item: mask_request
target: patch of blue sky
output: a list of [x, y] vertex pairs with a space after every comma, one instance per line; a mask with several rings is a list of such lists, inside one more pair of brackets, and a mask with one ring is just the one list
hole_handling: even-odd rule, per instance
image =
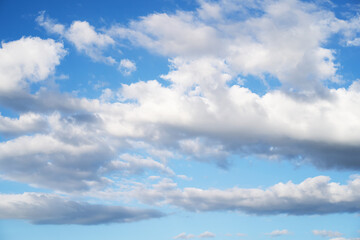
[[0, 193], [7, 194], [21, 194], [25, 192], [33, 192], [46, 193], [50, 193], [53, 191], [43, 188], [36, 187], [34, 186], [30, 186], [29, 184], [7, 180], [0, 178]]
[[[320, 170], [311, 165], [307, 164], [297, 166], [290, 161], [283, 160], [279, 161], [262, 159], [255, 157], [241, 157], [237, 155], [231, 155], [229, 158], [231, 164], [228, 169], [223, 169], [218, 167], [214, 164], [201, 162], [191, 161], [185, 159], [171, 160], [169, 166], [179, 175], [187, 175], [193, 179], [190, 181], [177, 181], [179, 187], [194, 187], [206, 189], [211, 188], [227, 189], [235, 187], [242, 188], [260, 188], [265, 189], [281, 182], [285, 183], [291, 181], [297, 185], [306, 179], [321, 175], [330, 177], [332, 182], [338, 182], [342, 184], [347, 184], [347, 181], [350, 180], [350, 176], [358, 174], [358, 171], [352, 170], [345, 170], [339, 171], [334, 169], [328, 170]], [[202, 169], [200, 172], [198, 169]]]
[[236, 77], [231, 81], [227, 84], [230, 86], [235, 85], [239, 85], [243, 87], [248, 88], [252, 92], [258, 94], [259, 96], [263, 96], [264, 95], [270, 91], [279, 89], [281, 86], [281, 84], [278, 79], [270, 74], [265, 74], [262, 76], [255, 76], [250, 74], [248, 75], [240, 75]]
[[[244, 215], [240, 213], [216, 212], [201, 213], [183, 212], [182, 213], [166, 217], [166, 219], [153, 219], [134, 223], [101, 225], [93, 226], [59, 225], [34, 225], [21, 221], [12, 220], [0, 222], [0, 236], [7, 240], [16, 240], [20, 239], [37, 240], [48, 240], [50, 235], [53, 240], [67, 239], [72, 240], [79, 239], [98, 240], [100, 235], [103, 240], [110, 240], [125, 239], [130, 240], [147, 239], [151, 236], [157, 236], [156, 239], [161, 240], [168, 240], [183, 232], [190, 234], [198, 235], [206, 231], [216, 234], [216, 239], [237, 239], [256, 240], [269, 239], [269, 236], [264, 234], [277, 230], [288, 229], [289, 235], [280, 236], [279, 239], [292, 239], [296, 240], [311, 239], [321, 239], [321, 237], [313, 235], [312, 230], [327, 230], [329, 229], [343, 233], [345, 237], [359, 237], [357, 229], [354, 225], [346, 224], [339, 225], [339, 222], [345, 222], [358, 221], [358, 217], [353, 214], [336, 214], [324, 216], [288, 216], [284, 215], [272, 216], [254, 216]], [[236, 236], [239, 232], [247, 235], [242, 237]], [[232, 236], [225, 236], [228, 234], [232, 234]], [[166, 226], [163, 225], [166, 220]]]

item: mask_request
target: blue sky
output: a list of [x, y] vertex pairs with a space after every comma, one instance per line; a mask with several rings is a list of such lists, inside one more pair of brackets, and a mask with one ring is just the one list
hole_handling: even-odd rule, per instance
[[360, 54], [360, 4], [356, 1], [325, 1], [271, 0], [265, 1], [209, 0], [99, 1], [9, 1], [0, 1], [1, 41], [0, 60], [0, 239], [8, 240], [83, 239], [125, 240], [150, 239], [162, 240], [179, 239], [247, 239], [252, 240], [271, 239], [360, 240], [360, 175], [360, 71], [358, 65]]

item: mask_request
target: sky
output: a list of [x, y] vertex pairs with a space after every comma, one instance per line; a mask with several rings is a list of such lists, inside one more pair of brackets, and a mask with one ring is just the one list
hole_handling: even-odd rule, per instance
[[360, 240], [360, 1], [320, 0], [179, 0], [87, 1], [83, 0], [45, 1], [0, 0], [0, 221], [0, 239], [9, 240], [85, 239], [90, 240], [170, 240], [174, 239], [253, 240], [271, 239]]

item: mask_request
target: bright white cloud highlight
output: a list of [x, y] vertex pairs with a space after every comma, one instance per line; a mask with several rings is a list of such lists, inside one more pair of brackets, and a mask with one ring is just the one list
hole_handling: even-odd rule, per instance
[[29, 84], [45, 80], [49, 75], [53, 74], [56, 66], [60, 64], [60, 60], [65, 56], [66, 52], [63, 47], [63, 43], [58, 43], [51, 39], [41, 39], [37, 37], [23, 37], [22, 39], [1, 44], [0, 53], [0, 92], [3, 96], [15, 93], [16, 92], [20, 92], [28, 88]]

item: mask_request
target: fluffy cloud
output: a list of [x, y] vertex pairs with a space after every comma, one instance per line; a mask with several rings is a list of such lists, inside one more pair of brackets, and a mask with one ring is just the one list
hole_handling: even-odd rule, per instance
[[[127, 28], [116, 26], [101, 35], [85, 22], [76, 22], [68, 29], [41, 15], [37, 21], [50, 31], [75, 37], [83, 30], [89, 33], [88, 43], [78, 42], [79, 49], [90, 45], [100, 49], [112, 44], [113, 39], [129, 39], [132, 43], [170, 57], [171, 70], [161, 77], [169, 82], [169, 86], [163, 86], [157, 81], [140, 82], [122, 86], [118, 92], [108, 92], [101, 97], [102, 105], [91, 101], [81, 104], [79, 111], [86, 111], [99, 116], [103, 120], [96, 128], [105, 129], [104, 133], [120, 138], [136, 138], [149, 144], [172, 149], [176, 152], [200, 161], [211, 161], [222, 167], [228, 166], [226, 158], [229, 154], [254, 155], [268, 158], [287, 159], [302, 163], [311, 163], [320, 168], [360, 169], [358, 158], [360, 137], [359, 131], [359, 92], [354, 85], [346, 89], [328, 89], [322, 84], [323, 80], [335, 80], [337, 67], [333, 50], [325, 48], [326, 42], [337, 32], [349, 37], [357, 31], [357, 21], [355, 17], [347, 21], [337, 19], [333, 13], [314, 4], [297, 1], [276, 1], [245, 3], [230, 1], [208, 2], [202, 1], [198, 11], [170, 14], [153, 14], [131, 22]], [[273, 90], [262, 96], [231, 82], [240, 75], [245, 78], [250, 75], [261, 77], [266, 81], [268, 75], [277, 78], [285, 87], [294, 88], [294, 92]], [[241, 11], [244, 18], [229, 18], [225, 16]], [[119, 102], [112, 104], [106, 102], [116, 95]], [[123, 59], [124, 66], [128, 71], [133, 65]], [[260, 13], [251, 17], [250, 10], [255, 10]]]
[[360, 199], [359, 189], [360, 185], [360, 179], [357, 175], [344, 186], [334, 182], [330, 182], [330, 177], [321, 176], [313, 178], [308, 178], [299, 184], [295, 184], [290, 181], [286, 183], [279, 183], [266, 189], [248, 189], [234, 188], [226, 190], [213, 189], [185, 188], [182, 190], [177, 188], [175, 183], [169, 180], [163, 180], [156, 184], [151, 188], [135, 186], [135, 189], [129, 193], [134, 197], [145, 203], [152, 204], [156, 204], [160, 203], [174, 205], [190, 211], [219, 211], [229, 210], [261, 215], [273, 214], [305, 215], [338, 213], [347, 212], [352, 213], [360, 211], [360, 209], [357, 203]]
[[107, 57], [103, 56], [103, 50], [109, 46], [114, 44], [115, 42], [111, 37], [105, 34], [96, 32], [94, 27], [85, 21], [74, 21], [68, 29], [64, 25], [57, 23], [52, 19], [45, 16], [45, 12], [41, 12], [41, 13], [36, 19], [39, 25], [45, 28], [49, 33], [55, 33], [60, 35], [72, 43], [73, 43], [77, 50], [86, 54], [95, 61], [101, 61], [105, 62], [109, 64], [113, 64], [117, 61], [109, 56]]
[[[136, 126], [136, 132], [132, 130], [134, 136], [147, 138], [147, 134], [158, 136], [151, 141], [157, 141], [178, 146], [183, 152], [196, 156], [199, 149], [206, 150], [201, 152], [208, 153], [223, 159], [230, 152], [238, 152], [242, 154], [256, 154], [261, 156], [305, 162], [310, 162], [321, 168], [359, 168], [360, 165], [356, 154], [359, 150], [359, 144], [358, 121], [360, 114], [357, 110], [359, 93], [355, 88], [330, 90], [325, 98], [316, 97], [294, 96], [278, 91], [273, 91], [261, 96], [253, 93], [246, 88], [235, 85], [228, 87], [225, 82], [217, 81], [215, 86], [212, 81], [222, 79], [216, 76], [227, 77], [218, 72], [217, 65], [213, 66], [211, 62], [203, 61], [202, 67], [205, 71], [195, 71], [197, 66], [191, 72], [181, 66], [168, 74], [167, 78], [174, 83], [169, 87], [165, 87], [156, 81], [141, 82], [123, 86], [118, 93], [122, 101], [135, 100], [135, 104], [131, 102], [132, 110], [124, 113], [122, 120], [124, 124], [127, 118], [130, 125]], [[124, 136], [123, 132], [111, 123], [116, 119], [112, 116], [106, 123], [113, 134]], [[195, 83], [188, 87], [182, 85], [178, 86], [179, 82], [186, 84], [194, 79]], [[204, 149], [200, 144], [205, 144], [209, 150]], [[127, 130], [135, 128], [128, 126]]]
[[157, 210], [139, 209], [118, 206], [100, 205], [90, 204], [83, 202], [72, 201], [62, 197], [52, 194], [30, 193], [25, 193], [23, 194], [0, 194], [0, 219], [20, 219], [29, 221], [36, 224], [77, 224], [86, 225], [112, 223], [123, 223], [136, 221], [153, 218], [158, 218], [165, 215]]
[[[338, 67], [333, 49], [326, 48], [326, 43], [337, 33], [343, 34], [348, 41], [356, 41], [356, 18], [348, 21], [337, 19], [333, 13], [311, 4], [297, 1], [267, 1], [244, 5], [236, 1], [202, 2], [198, 11], [169, 14], [152, 14], [131, 22], [128, 27], [113, 27], [105, 33], [99, 33], [88, 22], [74, 21], [69, 28], [41, 15], [36, 20], [51, 33], [58, 34], [73, 43], [77, 50], [89, 55], [93, 60], [114, 63], [112, 58], [104, 56], [103, 51], [117, 40], [128, 39], [134, 45], [140, 46], [170, 58], [170, 72], [161, 76], [167, 85], [155, 80], [122, 85], [119, 90], [106, 90], [100, 99], [79, 98], [42, 89], [31, 95], [28, 90], [30, 83], [42, 81], [51, 75], [65, 53], [62, 43], [30, 37], [2, 44], [0, 51], [0, 104], [20, 113], [18, 117], [0, 117], [0, 132], [16, 137], [0, 142], [0, 177], [71, 194], [75, 192], [94, 192], [109, 188], [116, 181], [111, 177], [125, 177], [154, 171], [172, 177], [177, 176], [167, 165], [167, 160], [177, 156], [212, 162], [222, 167], [228, 166], [226, 157], [232, 154], [289, 160], [302, 163], [311, 163], [320, 168], [360, 169], [360, 99], [359, 82], [354, 82], [349, 88], [328, 89], [322, 82], [336, 80]], [[147, 188], [140, 184], [127, 194], [145, 203], [174, 205], [191, 211], [233, 210], [253, 214], [322, 214], [346, 212], [359, 212], [359, 178], [355, 177], [346, 186], [332, 182], [326, 177], [309, 178], [300, 184], [280, 183], [265, 190], [232, 188], [227, 190], [190, 188], [178, 189], [176, 183], [168, 179]], [[239, 77], [249, 80], [254, 76], [263, 79], [276, 78], [284, 87], [259, 95], [233, 81]], [[125, 71], [134, 70], [137, 66], [123, 59]], [[244, 13], [241, 17], [229, 19], [226, 14]], [[253, 17], [247, 12], [254, 10], [259, 12]], [[140, 154], [133, 154], [134, 148]]]
[[126, 76], [130, 75], [130, 74], [136, 70], [136, 64], [132, 61], [128, 59], [122, 59], [120, 62], [119, 67], [118, 69]]
[[[322, 47], [329, 37], [333, 34], [341, 31], [354, 32], [356, 28], [349, 26], [356, 25], [354, 19], [348, 22], [337, 19], [333, 13], [313, 4], [296, 1], [276, 1], [256, 2], [252, 5], [245, 1], [220, 1], [216, 2], [200, 1], [199, 11], [189, 12], [178, 11], [174, 14], [152, 14], [131, 22], [127, 28], [115, 26], [109, 30], [109, 34], [115, 37], [129, 40], [134, 44], [173, 58], [196, 59], [203, 57], [214, 57], [226, 61], [233, 74], [250, 75], [264, 78], [267, 73], [274, 76], [282, 83], [284, 88], [311, 91], [323, 91], [321, 82], [325, 80], [336, 81], [337, 65], [334, 58], [334, 51]], [[244, 18], [228, 18], [237, 14]], [[257, 10], [257, 15], [250, 15]]]
[[7, 135], [19, 135], [29, 133], [42, 131], [44, 130], [44, 126], [46, 126], [47, 122], [42, 115], [32, 113], [28, 113], [26, 114], [20, 115], [19, 118], [11, 118], [3, 116], [0, 115], [0, 133]]
[[276, 237], [286, 235], [290, 234], [289, 233], [289, 231], [285, 229], [283, 230], [275, 230], [269, 233], [266, 233], [266, 235], [268, 235], [272, 237]]
[[66, 53], [62, 43], [58, 43], [51, 39], [44, 40], [37, 37], [23, 37], [21, 39], [1, 44], [0, 53], [0, 76], [1, 80], [0, 85], [0, 91], [2, 98], [24, 90], [28, 88], [29, 84], [45, 80], [50, 75], [54, 72], [56, 66], [59, 65], [60, 61]]

